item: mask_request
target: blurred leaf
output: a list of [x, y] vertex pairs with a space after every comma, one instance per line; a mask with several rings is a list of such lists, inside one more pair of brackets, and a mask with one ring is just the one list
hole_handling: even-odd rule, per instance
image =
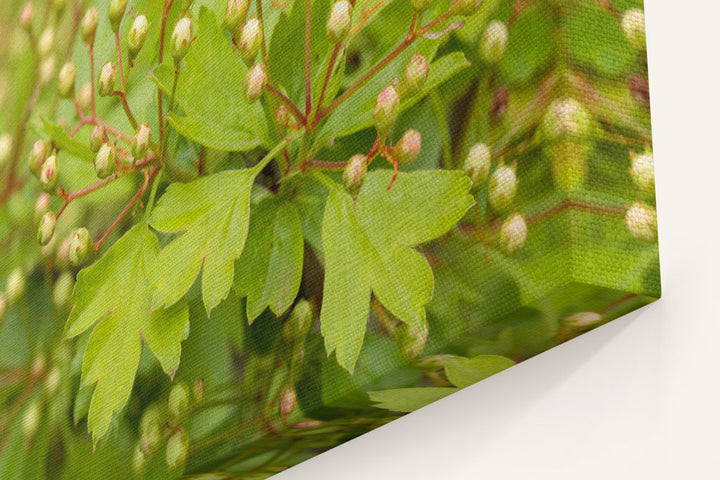
[[460, 388], [464, 388], [474, 384], [512, 366], [516, 363], [511, 360], [504, 357], [492, 355], [484, 355], [470, 359], [455, 357], [448, 358], [445, 364], [445, 371], [448, 378], [454, 385]]
[[539, 7], [535, 6], [524, 9], [510, 29], [510, 33], [506, 52], [501, 61], [500, 66], [502, 73], [509, 82], [516, 84], [526, 83], [547, 65], [553, 53], [554, 42], [551, 21]]
[[458, 391], [458, 388], [442, 387], [428, 387], [426, 388], [407, 388], [368, 392], [370, 398], [373, 402], [377, 402], [376, 407], [392, 411], [409, 413], [419, 409]]

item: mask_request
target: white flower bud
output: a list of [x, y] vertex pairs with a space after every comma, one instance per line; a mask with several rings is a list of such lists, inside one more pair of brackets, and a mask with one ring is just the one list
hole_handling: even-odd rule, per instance
[[21, 11], [20, 20], [20, 24], [21, 28], [29, 32], [32, 31], [32, 26], [34, 15], [34, 11], [33, 6], [31, 2], [27, 2], [23, 7]]
[[12, 153], [13, 143], [12, 135], [8, 133], [3, 133], [5, 134], [0, 135], [0, 168], [9, 160]]
[[97, 153], [106, 141], [106, 133], [104, 127], [101, 125], [95, 125], [91, 134], [90, 139], [90, 148], [92, 151]]
[[72, 235], [70, 242], [68, 255], [71, 266], [78, 266], [83, 262], [89, 253], [91, 240], [87, 228], [83, 227], [75, 230]]
[[240, 55], [248, 63], [253, 62], [259, 51], [263, 40], [263, 30], [261, 22], [257, 19], [251, 18], [243, 27], [240, 33], [240, 37], [237, 43]]
[[40, 175], [40, 184], [44, 191], [49, 192], [55, 189], [57, 185], [59, 174], [59, 167], [56, 154], [52, 154], [46, 159], [41, 168]]
[[118, 32], [123, 17], [127, 6], [127, 0], [111, 0], [108, 10], [108, 16], [113, 32]]
[[48, 373], [45, 380], [45, 393], [48, 398], [52, 398], [56, 394], [61, 382], [62, 378], [60, 369], [58, 366], [54, 366]]
[[542, 127], [544, 133], [549, 140], [553, 141], [567, 136], [582, 137], [587, 135], [589, 131], [591, 123], [591, 117], [584, 106], [574, 99], [570, 98], [563, 98], [554, 101], [550, 106], [544, 116]]
[[170, 470], [178, 470], [182, 468], [186, 461], [188, 453], [189, 441], [187, 434], [182, 430], [181, 430], [174, 433], [167, 442], [166, 449], [166, 462]]
[[488, 193], [488, 201], [491, 207], [497, 212], [501, 213], [508, 210], [511, 205], [515, 195], [517, 187], [517, 180], [514, 168], [506, 166], [501, 166], [496, 169], [491, 178]]
[[21, 267], [17, 267], [12, 270], [7, 279], [5, 290], [6, 299], [9, 304], [14, 304], [24, 295], [26, 287], [26, 279], [24, 271]]
[[633, 180], [642, 192], [651, 195], [655, 192], [655, 187], [654, 158], [652, 152], [649, 151], [638, 155], [631, 153], [631, 165], [630, 172]]
[[88, 10], [85, 14], [81, 22], [81, 33], [83, 40], [86, 45], [91, 46], [94, 44], [96, 33], [98, 25], [98, 10], [94, 7]]
[[480, 46], [481, 54], [484, 60], [492, 64], [498, 63], [503, 57], [507, 45], [509, 34], [506, 26], [502, 21], [491, 21], [486, 29], [482, 37]]
[[138, 15], [135, 19], [128, 33], [128, 50], [131, 60], [135, 58], [141, 49], [145, 41], [149, 28], [149, 23], [145, 15]]
[[636, 201], [626, 212], [625, 223], [626, 227], [634, 237], [641, 241], [649, 243], [654, 243], [657, 239], [657, 216], [654, 208], [640, 201]]
[[48, 210], [50, 205], [50, 194], [46, 193], [41, 193], [38, 197], [35, 203], [34, 212], [34, 221], [39, 222]]
[[638, 51], [643, 51], [646, 47], [646, 39], [645, 16], [643, 11], [637, 8], [633, 8], [625, 12], [622, 17], [621, 26], [624, 33], [630, 44]]
[[62, 97], [71, 97], [74, 95], [76, 76], [76, 69], [73, 62], [67, 62], [61, 69], [58, 78], [58, 82], [59, 92]]
[[62, 310], [69, 304], [72, 297], [73, 289], [75, 284], [75, 280], [71, 272], [65, 271], [58, 278], [55, 282], [53, 289], [53, 301], [55, 306], [58, 310]]
[[45, 58], [50, 53], [53, 48], [55, 39], [55, 31], [52, 26], [48, 26], [43, 30], [38, 39], [37, 44], [37, 49], [38, 53], [41, 58]]
[[429, 73], [430, 67], [425, 57], [419, 54], [413, 56], [409, 63], [407, 64], [403, 73], [399, 88], [400, 93], [404, 96], [413, 96], [421, 92]]
[[26, 442], [31, 442], [40, 424], [42, 413], [42, 404], [39, 399], [32, 402], [27, 408], [22, 417], [21, 429], [23, 437]]
[[135, 159], [143, 159], [147, 153], [151, 140], [151, 131], [149, 125], [146, 123], [141, 125], [133, 139], [131, 147], [132, 154]]
[[338, 43], [344, 40], [350, 29], [352, 21], [352, 6], [350, 2], [346, 0], [339, 0], [332, 5], [327, 24], [327, 33], [331, 43]]
[[47, 212], [41, 219], [37, 234], [37, 238], [40, 245], [44, 246], [48, 244], [54, 235], [56, 222], [56, 215], [52, 212]]
[[259, 99], [263, 94], [267, 81], [267, 70], [263, 64], [256, 64], [249, 70], [245, 85], [245, 95], [248, 102], [251, 103]]
[[41, 61], [39, 69], [39, 76], [38, 80], [41, 86], [47, 85], [53, 78], [55, 74], [56, 66], [56, 61], [55, 56], [49, 56]]
[[100, 96], [111, 96], [114, 90], [116, 79], [116, 66], [114, 62], [108, 61], [100, 70], [98, 80], [98, 92]]
[[101, 147], [96, 156], [94, 164], [97, 176], [102, 179], [106, 178], [114, 172], [115, 168], [115, 160], [116, 154], [115, 147], [109, 143], [104, 143]]
[[297, 406], [297, 397], [295, 389], [291, 387], [284, 389], [281, 393], [279, 405], [279, 412], [282, 417], [286, 417], [294, 411]]
[[506, 254], [513, 255], [522, 249], [527, 238], [528, 230], [525, 220], [521, 215], [515, 213], [503, 222], [500, 232], [500, 245]]
[[39, 177], [42, 166], [46, 159], [49, 152], [49, 147], [47, 143], [43, 140], [37, 140], [34, 144], [30, 153], [28, 160], [29, 167], [32, 172]]
[[80, 89], [77, 98], [79, 104], [82, 110], [87, 111], [91, 108], [92, 104], [92, 86], [90, 82], [86, 82]]
[[225, 15], [224, 22], [226, 29], [232, 33], [235, 33], [245, 21], [250, 7], [250, 0], [228, 0]]
[[193, 32], [192, 23], [189, 17], [182, 17], [177, 23], [172, 35], [172, 55], [176, 65], [178, 65], [185, 57], [190, 47], [193, 37]]
[[474, 187], [477, 187], [484, 183], [488, 177], [491, 166], [491, 158], [492, 160], [490, 149], [483, 143], [479, 143], [472, 146], [464, 162], [464, 171], [470, 178]]
[[190, 403], [188, 386], [182, 380], [172, 387], [168, 399], [168, 411], [174, 419], [179, 419], [188, 411]]

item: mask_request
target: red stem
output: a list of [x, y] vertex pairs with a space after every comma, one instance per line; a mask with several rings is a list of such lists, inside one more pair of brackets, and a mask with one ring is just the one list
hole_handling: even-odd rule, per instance
[[307, 122], [306, 117], [294, 103], [286, 96], [281, 92], [271, 85], [267, 83], [266, 90], [273, 95], [282, 103], [288, 108], [293, 111], [292, 112], [304, 126]]
[[339, 53], [342, 47], [341, 43], [337, 43], [334, 48], [325, 76], [319, 99], [317, 105], [317, 112], [322, 108], [326, 92], [333, 69]]

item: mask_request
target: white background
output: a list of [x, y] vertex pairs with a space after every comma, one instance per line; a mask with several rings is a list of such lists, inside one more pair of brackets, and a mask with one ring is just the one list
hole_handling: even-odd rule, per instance
[[663, 288], [662, 300], [399, 420], [304, 463], [274, 478], [279, 480], [478, 479], [504, 480], [681, 479], [695, 480], [720, 479], [720, 238], [720, 75], [720, 2], [705, 0], [646, 0], [646, 11]]

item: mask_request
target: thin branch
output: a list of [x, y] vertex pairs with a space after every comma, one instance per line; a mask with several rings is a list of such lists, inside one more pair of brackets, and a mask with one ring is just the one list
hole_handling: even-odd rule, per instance
[[318, 99], [316, 110], [319, 111], [322, 107], [328, 85], [339, 53], [342, 47], [342, 45], [339, 41], [335, 46], [332, 53], [324, 79], [319, 100]]
[[281, 92], [271, 85], [267, 83], [266, 90], [275, 97], [288, 108], [292, 111], [292, 112], [303, 125], [307, 124], [307, 120], [306, 117], [298, 107], [286, 96]]

